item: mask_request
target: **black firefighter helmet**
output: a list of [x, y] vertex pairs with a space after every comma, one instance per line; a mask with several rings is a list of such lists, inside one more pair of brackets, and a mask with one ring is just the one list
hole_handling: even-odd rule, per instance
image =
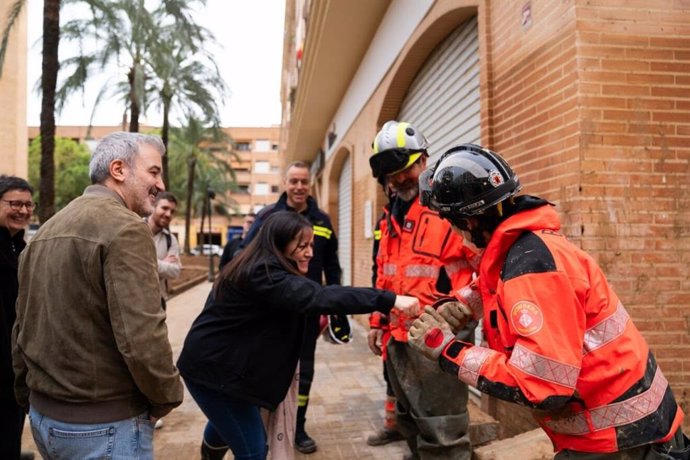
[[420, 199], [422, 204], [437, 212], [445, 218], [481, 215], [491, 207], [516, 194], [521, 188], [518, 178], [506, 161], [501, 158], [498, 154], [474, 144], [463, 144], [447, 150], [437, 162], [420, 176]]

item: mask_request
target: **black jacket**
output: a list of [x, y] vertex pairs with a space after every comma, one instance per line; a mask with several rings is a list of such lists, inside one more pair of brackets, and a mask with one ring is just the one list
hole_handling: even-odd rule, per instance
[[11, 335], [16, 316], [15, 305], [18, 293], [18, 258], [20, 253], [26, 245], [23, 239], [24, 233], [23, 229], [12, 236], [6, 228], [0, 226], [0, 334], [0, 358], [2, 365], [0, 369], [0, 396], [14, 399], [14, 375], [11, 354]]
[[343, 287], [335, 285], [324, 287], [305, 277], [289, 273], [280, 266], [277, 260], [272, 260], [269, 264], [257, 266], [246, 289], [241, 290], [227, 282], [222, 285], [217, 298], [211, 293], [203, 310], [194, 322], [187, 336], [177, 365], [184, 378], [211, 390], [237, 397], [273, 411], [285, 397], [295, 373], [302, 343], [305, 314], [356, 314], [376, 311], [389, 312], [396, 300], [393, 293], [376, 289]]
[[231, 261], [235, 254], [239, 249], [244, 239], [240, 236], [237, 236], [226, 243], [222, 254], [220, 258], [219, 265], [219, 270], [222, 270], [225, 265]]
[[[310, 262], [307, 277], [320, 284], [324, 283], [328, 285], [341, 283], [341, 269], [337, 255], [338, 241], [328, 214], [319, 209], [315, 199], [309, 196], [307, 200], [307, 209], [300, 213], [314, 225], [314, 240], [313, 257]], [[277, 211], [296, 210], [287, 204], [287, 195], [284, 191], [278, 201], [261, 209], [257, 215], [254, 223], [249, 230], [241, 245], [241, 249], [247, 246], [253, 239], [268, 216]]]

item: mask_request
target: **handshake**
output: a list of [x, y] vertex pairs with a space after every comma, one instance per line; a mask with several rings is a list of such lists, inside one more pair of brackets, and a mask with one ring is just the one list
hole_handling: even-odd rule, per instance
[[416, 319], [410, 327], [408, 334], [408, 340], [409, 344], [430, 359], [437, 360], [443, 350], [469, 322], [474, 316], [469, 306], [452, 298], [446, 298], [436, 302], [433, 306], [426, 306], [423, 313]]

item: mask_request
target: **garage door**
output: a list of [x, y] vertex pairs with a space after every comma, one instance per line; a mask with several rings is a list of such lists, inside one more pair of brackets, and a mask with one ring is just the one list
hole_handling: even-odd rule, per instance
[[342, 270], [342, 279], [341, 281], [343, 285], [351, 285], [352, 281], [351, 272], [351, 262], [352, 258], [351, 253], [352, 227], [352, 197], [351, 188], [352, 188], [350, 156], [348, 155], [345, 160], [338, 181], [338, 228], [337, 230], [339, 259]]
[[[477, 18], [475, 17], [457, 27], [432, 53], [411, 84], [403, 102], [398, 119], [410, 122], [423, 132], [430, 143], [428, 165], [432, 165], [447, 149], [462, 143], [480, 143], [480, 106], [478, 34]], [[475, 340], [479, 345], [482, 336], [481, 321], [475, 332]]]
[[425, 134], [430, 143], [431, 162], [435, 161], [442, 153], [452, 146], [467, 142], [480, 143], [480, 105], [478, 35], [477, 18], [474, 17], [458, 27], [434, 50], [411, 84], [403, 102], [398, 119], [410, 122]]

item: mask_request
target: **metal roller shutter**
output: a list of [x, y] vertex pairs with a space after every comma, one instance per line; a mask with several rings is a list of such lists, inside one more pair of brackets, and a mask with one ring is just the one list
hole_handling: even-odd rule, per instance
[[338, 181], [338, 227], [337, 231], [339, 260], [342, 270], [342, 277], [341, 281], [342, 285], [351, 285], [352, 281], [351, 272], [351, 262], [352, 258], [351, 251], [352, 229], [352, 197], [351, 188], [352, 188], [350, 156], [348, 155], [343, 164], [341, 172]]
[[430, 159], [428, 164], [432, 164], [442, 153], [452, 146], [467, 142], [480, 143], [480, 109], [478, 33], [477, 18], [475, 17], [462, 24], [437, 46], [410, 86], [401, 107], [399, 120], [410, 122], [423, 132], [430, 142]]
[[[411, 84], [403, 102], [398, 119], [409, 122], [422, 131], [430, 142], [428, 166], [432, 165], [446, 150], [462, 143], [480, 143], [480, 92], [478, 26], [476, 16], [459, 26], [434, 50]], [[481, 322], [475, 331], [475, 343], [480, 344], [482, 335], [482, 327]]]

